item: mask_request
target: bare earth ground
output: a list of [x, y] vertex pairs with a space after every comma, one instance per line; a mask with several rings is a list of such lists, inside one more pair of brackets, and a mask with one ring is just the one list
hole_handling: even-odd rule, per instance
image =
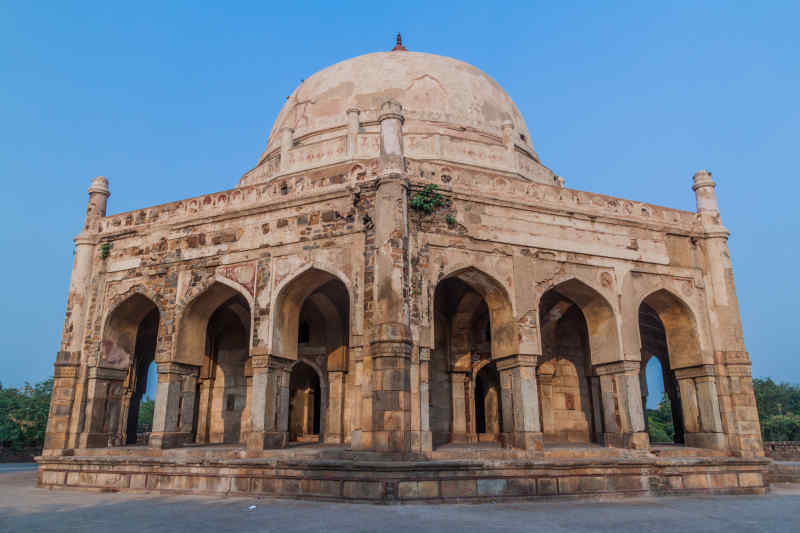
[[616, 533], [637, 532], [785, 532], [800, 531], [800, 485], [780, 486], [767, 496], [683, 497], [644, 498], [619, 500], [567, 501], [465, 505], [413, 505], [383, 506], [265, 499], [125, 494], [40, 489], [35, 487], [35, 465], [0, 465], [0, 532], [100, 532], [129, 533], [192, 532], [283, 532], [288, 531], [363, 532], [482, 531], [612, 532]]

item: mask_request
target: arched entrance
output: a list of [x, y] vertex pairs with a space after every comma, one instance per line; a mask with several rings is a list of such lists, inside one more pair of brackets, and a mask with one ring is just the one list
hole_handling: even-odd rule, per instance
[[[585, 443], [601, 441], [601, 419], [599, 408], [592, 393], [593, 388], [599, 391], [599, 382], [593, 371], [587, 321], [580, 307], [557, 287], [546, 292], [540, 300], [540, 318], [542, 341], [542, 355], [537, 373], [539, 382], [540, 405], [544, 443]], [[575, 285], [571, 287], [574, 291], [579, 290], [588, 298], [590, 289]]]
[[137, 444], [140, 404], [145, 395], [155, 396], [155, 390], [148, 390], [148, 373], [153, 366], [157, 344], [159, 324], [159, 312], [155, 304], [147, 297], [137, 293], [123, 301], [110, 313], [103, 332], [99, 366], [105, 369], [95, 381], [92, 390], [97, 394], [103, 393], [103, 402], [90, 400], [90, 433], [86, 443], [90, 446]]
[[502, 396], [500, 374], [493, 360], [516, 353], [516, 337], [509, 300], [501, 285], [489, 276], [472, 267], [450, 275], [438, 283], [434, 295], [434, 346], [429, 367], [429, 423], [434, 447], [453, 442], [500, 441], [510, 429], [502, 426], [503, 414], [501, 400]]
[[203, 364], [199, 373], [197, 419], [195, 440], [199, 443], [244, 443], [248, 421], [247, 407], [250, 394], [249, 349], [250, 312], [248, 303], [240, 294], [236, 293], [216, 307], [208, 320], [205, 335], [206, 340]]
[[354, 416], [345, 416], [346, 395], [354, 393], [347, 388], [349, 344], [350, 300], [346, 285], [337, 277], [320, 269], [312, 268], [301, 273], [282, 289], [276, 303], [273, 336], [273, 350], [280, 358], [296, 361], [290, 375], [290, 401], [287, 424], [290, 441], [304, 441], [345, 442], [353, 428]]
[[723, 432], [712, 357], [703, 354], [694, 315], [686, 303], [669, 291], [661, 289], [646, 296], [640, 305], [638, 315], [643, 364], [649, 357], [658, 357], [663, 370], [665, 391], [671, 408], [674, 430], [674, 442], [682, 442], [689, 446], [726, 449], [727, 443]]
[[295, 364], [290, 374], [289, 425], [289, 442], [318, 442], [321, 428], [321, 405], [322, 401], [319, 375], [311, 366], [301, 361]]
[[647, 302], [642, 302], [639, 309], [639, 329], [642, 347], [641, 378], [643, 408], [646, 414], [646, 427], [652, 443], [672, 442], [682, 444], [684, 440], [684, 435], [680, 394], [674, 372], [670, 369], [669, 354], [665, 328], [656, 311]]
[[[128, 406], [127, 425], [124, 444], [146, 444], [142, 435], [141, 443], [139, 438], [140, 418], [140, 409], [142, 401], [145, 395], [155, 398], [155, 390], [148, 390], [148, 381], [152, 382], [150, 373], [154, 371], [154, 358], [157, 341], [159, 313], [154, 307], [142, 321], [138, 329], [134, 358], [126, 380], [126, 389], [130, 397]], [[142, 424], [141, 430], [143, 435], [150, 431], [151, 427]]]

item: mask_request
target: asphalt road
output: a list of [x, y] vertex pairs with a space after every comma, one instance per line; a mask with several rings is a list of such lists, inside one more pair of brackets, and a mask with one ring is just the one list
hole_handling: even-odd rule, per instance
[[602, 501], [557, 501], [507, 504], [382, 506], [264, 499], [145, 495], [37, 489], [34, 472], [28, 464], [28, 470], [7, 471], [24, 465], [0, 465], [0, 532], [111, 532], [115, 533], [208, 532], [371, 532], [478, 531], [483, 532], [636, 532], [787, 532], [800, 531], [800, 486], [784, 487], [762, 497], [751, 496], [646, 498]]

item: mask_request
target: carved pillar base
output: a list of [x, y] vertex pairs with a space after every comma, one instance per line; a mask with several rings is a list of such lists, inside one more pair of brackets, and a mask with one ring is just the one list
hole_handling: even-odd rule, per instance
[[122, 384], [127, 374], [126, 370], [93, 367], [89, 369], [87, 393], [86, 420], [83, 432], [79, 435], [78, 448], [94, 448], [111, 446], [118, 430], [120, 416]]
[[194, 417], [197, 389], [198, 367], [182, 364], [169, 362], [167, 363], [158, 363], [158, 380], [156, 394], [153, 427], [149, 442], [149, 448], [174, 448], [193, 441]]
[[289, 371], [292, 361], [275, 355], [251, 355], [253, 372], [251, 409], [252, 421], [252, 429], [246, 438], [247, 449], [258, 450], [287, 447], [289, 440]]
[[726, 436], [723, 431], [720, 413], [719, 400], [716, 387], [714, 365], [701, 365], [695, 367], [676, 369], [674, 373], [679, 385], [685, 432], [684, 439], [687, 446], [724, 450], [729, 448]]
[[371, 355], [372, 373], [370, 384], [372, 388], [368, 406], [369, 411], [362, 414], [362, 429], [359, 445], [361, 449], [390, 452], [406, 452], [411, 450], [410, 425], [411, 396], [410, 389], [410, 361], [411, 343], [408, 339], [407, 328], [401, 325], [382, 324], [374, 336], [375, 340], [371, 343]]
[[603, 423], [604, 429], [603, 442], [606, 446], [636, 449], [649, 449], [649, 437], [646, 433], [639, 380], [640, 363], [636, 361], [621, 361], [594, 367], [595, 372], [600, 378], [600, 392], [603, 411]]
[[76, 397], [76, 389], [80, 372], [80, 352], [59, 352], [55, 364], [52, 397], [44, 444], [44, 450], [55, 450], [69, 448], [71, 422], [70, 417]]
[[529, 354], [519, 354], [503, 358], [496, 361], [497, 367], [500, 374], [501, 388], [502, 430], [506, 446], [533, 451], [543, 449], [543, 438], [540, 421], [538, 386], [535, 373], [538, 356]]

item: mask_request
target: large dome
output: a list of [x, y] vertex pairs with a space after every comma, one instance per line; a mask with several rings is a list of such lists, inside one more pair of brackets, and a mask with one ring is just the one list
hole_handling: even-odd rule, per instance
[[517, 142], [532, 150], [529, 133], [519, 110], [498, 83], [476, 67], [451, 58], [425, 53], [402, 51], [392, 51], [367, 54], [337, 63], [315, 74], [301, 83], [287, 100], [274, 124], [264, 156], [280, 145], [280, 130], [285, 127], [292, 128], [295, 138], [345, 124], [347, 109], [359, 109], [362, 122], [376, 119], [379, 106], [388, 99], [394, 99], [403, 106], [403, 112], [407, 120], [435, 123], [458, 130], [487, 134], [502, 138], [504, 122], [511, 122]]

